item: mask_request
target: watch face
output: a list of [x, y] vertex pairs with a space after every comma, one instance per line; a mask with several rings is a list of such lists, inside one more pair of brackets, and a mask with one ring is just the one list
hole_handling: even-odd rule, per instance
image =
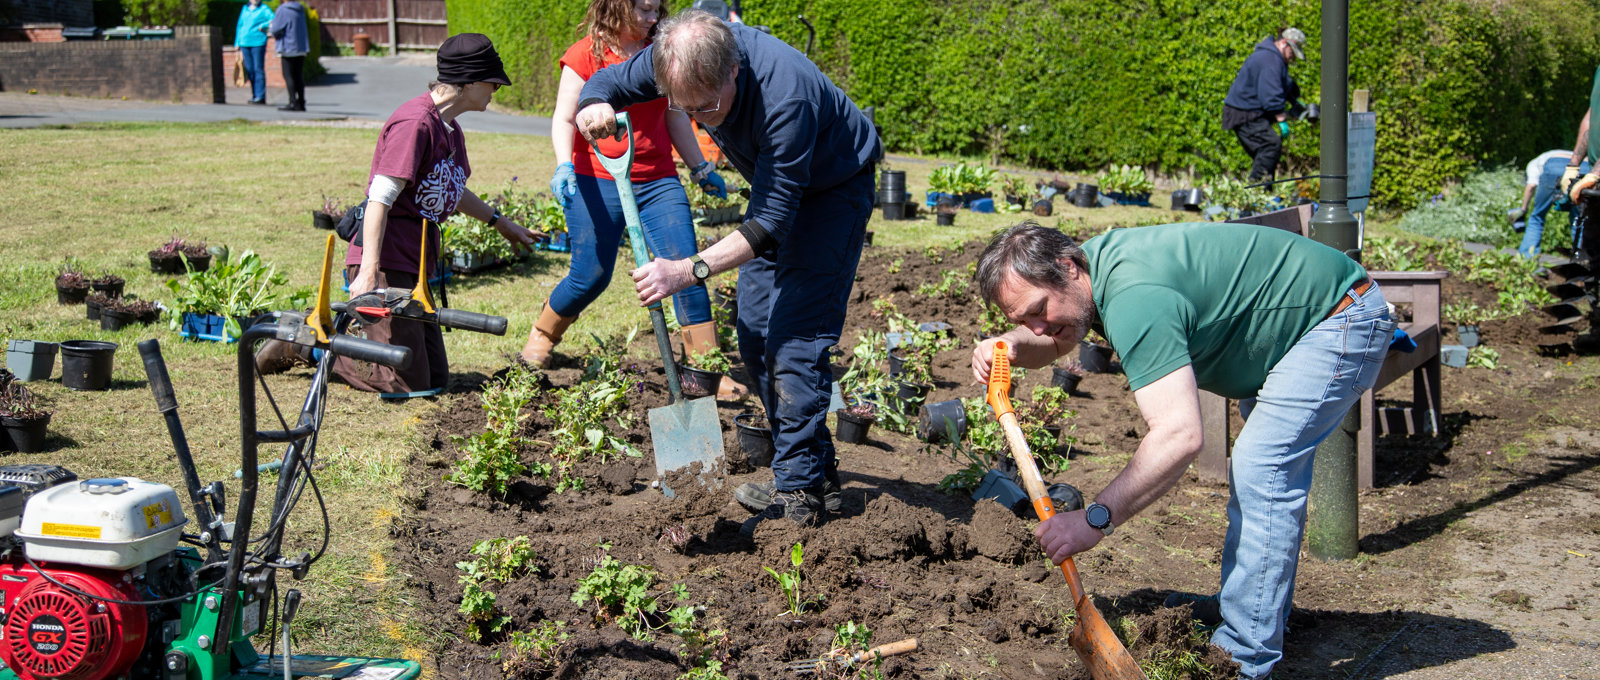
[[693, 268], [693, 274], [696, 279], [704, 280], [710, 276], [710, 268], [708, 264], [702, 261], [695, 261]]
[[1089, 525], [1096, 528], [1103, 528], [1110, 524], [1111, 519], [1109, 509], [1103, 505], [1097, 504], [1091, 504], [1086, 511], [1086, 520]]

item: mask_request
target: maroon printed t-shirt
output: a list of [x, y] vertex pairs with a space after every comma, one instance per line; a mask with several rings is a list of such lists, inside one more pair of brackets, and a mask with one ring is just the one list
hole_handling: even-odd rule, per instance
[[[425, 93], [400, 106], [385, 123], [375, 150], [368, 179], [369, 187], [373, 177], [380, 174], [405, 180], [407, 184], [390, 209], [379, 262], [380, 268], [418, 273], [423, 218], [436, 224], [452, 215], [464, 193], [471, 172], [460, 127], [447, 127], [440, 117], [429, 93]], [[430, 272], [435, 269], [438, 256], [438, 230], [430, 228]], [[352, 245], [348, 250], [345, 265], [360, 265], [363, 248]]]
[[[637, 183], [675, 176], [676, 168], [672, 154], [670, 137], [666, 124], [667, 100], [663, 97], [622, 109], [629, 113], [630, 121], [634, 126], [634, 159], [630, 178]], [[607, 46], [602, 60], [597, 60], [592, 53], [593, 38], [586, 36], [569, 47], [560, 60], [560, 65], [570, 68], [586, 81], [602, 68], [625, 61]], [[593, 147], [575, 130], [573, 142], [574, 156], [572, 160], [576, 173], [606, 179], [613, 179], [609, 172], [600, 166]], [[599, 141], [600, 148], [608, 157], [617, 158], [627, 152], [627, 142], [606, 138]]]

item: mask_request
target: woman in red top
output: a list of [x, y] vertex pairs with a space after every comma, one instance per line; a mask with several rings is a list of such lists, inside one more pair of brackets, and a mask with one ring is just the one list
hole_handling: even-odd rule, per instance
[[[557, 284], [541, 312], [520, 355], [528, 362], [548, 367], [553, 349], [579, 314], [602, 293], [610, 281], [625, 223], [614, 179], [600, 165], [593, 150], [577, 131], [573, 121], [583, 83], [601, 68], [627, 60], [650, 43], [657, 20], [668, 12], [664, 0], [593, 0], [583, 23], [587, 34], [570, 47], [560, 60], [561, 74], [552, 126], [552, 140], [558, 164], [550, 189], [563, 204], [570, 238], [571, 256], [570, 273]], [[686, 114], [669, 109], [665, 97], [627, 108], [633, 127], [634, 161], [631, 178], [647, 243], [657, 258], [684, 259], [697, 252], [687, 193], [678, 179], [672, 148], [693, 168], [691, 176], [703, 191], [726, 197], [724, 181], [702, 156]], [[717, 346], [706, 287], [699, 283], [674, 295], [673, 304], [689, 353]], [[625, 153], [627, 141], [604, 140], [598, 145], [609, 158]], [[742, 386], [725, 377], [718, 396], [730, 397], [746, 392]]]

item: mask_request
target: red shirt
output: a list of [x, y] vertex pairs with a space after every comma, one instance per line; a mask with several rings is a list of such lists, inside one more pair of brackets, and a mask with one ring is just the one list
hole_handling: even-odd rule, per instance
[[[629, 114], [633, 126], [634, 157], [630, 179], [637, 182], [657, 180], [676, 175], [676, 167], [672, 154], [671, 141], [665, 121], [667, 102], [664, 97], [622, 109]], [[602, 68], [625, 61], [622, 57], [608, 47], [605, 51], [603, 60], [596, 60], [592, 52], [592, 38], [586, 36], [569, 47], [560, 60], [560, 65], [570, 68], [586, 81]], [[593, 149], [580, 133], [574, 132], [572, 161], [577, 173], [612, 180], [611, 175], [600, 166]], [[608, 139], [599, 140], [600, 149], [609, 157], [618, 157], [627, 151], [627, 142]]]
[[[380, 268], [416, 273], [419, 262], [423, 218], [436, 224], [452, 215], [464, 193], [470, 172], [462, 131], [458, 125], [446, 127], [428, 92], [401, 105], [386, 122], [374, 152], [367, 185], [378, 173], [407, 181], [389, 212], [379, 263]], [[437, 227], [430, 229], [430, 272], [439, 258]], [[359, 265], [363, 249], [352, 245], [347, 254], [345, 265]]]

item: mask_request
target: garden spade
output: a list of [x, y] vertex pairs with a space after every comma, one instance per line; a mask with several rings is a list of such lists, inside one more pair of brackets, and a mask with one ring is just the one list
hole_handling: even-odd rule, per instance
[[[1069, 557], [1059, 565], [1067, 582], [1077, 610], [1077, 626], [1069, 633], [1069, 641], [1095, 680], [1146, 680], [1145, 675], [1103, 616], [1089, 599], [1083, 588], [1074, 561]], [[1040, 521], [1049, 520], [1055, 512], [1042, 477], [1038, 470], [1010, 402], [1009, 393], [1011, 380], [1008, 342], [1002, 341], [995, 342], [986, 399], [1003, 429], [1021, 478]]]
[[[648, 306], [664, 367], [671, 400], [669, 405], [649, 410], [648, 417], [658, 477], [662, 478], [661, 490], [670, 498], [676, 494], [664, 483], [666, 474], [700, 462], [702, 471], [708, 471], [720, 463], [723, 456], [723, 438], [714, 397], [689, 400], [683, 398], [679, 375], [673, 355], [662, 304], [658, 301]], [[595, 146], [596, 154], [602, 167], [614, 178], [636, 266], [642, 267], [651, 261], [630, 177], [634, 149], [628, 113], [618, 113], [616, 117], [617, 134], [628, 140], [627, 150], [621, 157], [608, 157]]]

